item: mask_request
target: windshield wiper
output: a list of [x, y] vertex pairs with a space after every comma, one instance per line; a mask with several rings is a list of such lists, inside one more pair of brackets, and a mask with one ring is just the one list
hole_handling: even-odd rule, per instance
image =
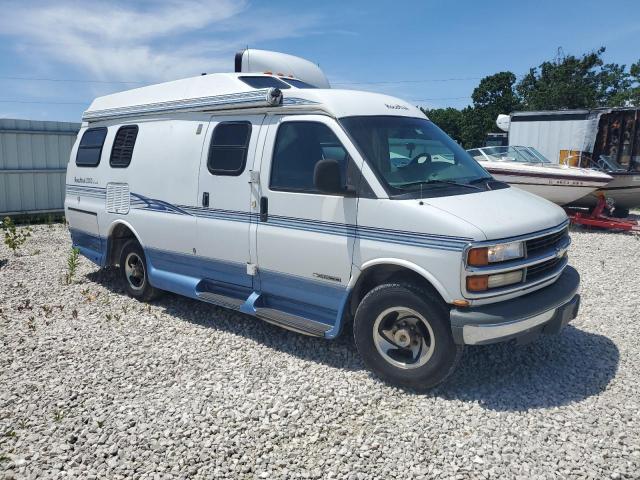
[[469, 181], [469, 184], [473, 184], [488, 181], [493, 180], [493, 177], [480, 177]]
[[437, 179], [433, 179], [429, 180], [419, 181], [407, 183], [396, 187], [403, 189], [406, 187], [417, 185], [422, 185], [441, 184], [457, 186], [471, 188], [477, 190], [482, 190], [482, 189], [474, 185], [462, 183], [454, 182], [456, 181]]

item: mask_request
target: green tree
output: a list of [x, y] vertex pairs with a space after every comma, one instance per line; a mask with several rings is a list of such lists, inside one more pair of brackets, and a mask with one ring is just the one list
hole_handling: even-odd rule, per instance
[[478, 109], [472, 106], [467, 106], [462, 111], [463, 118], [462, 123], [462, 131], [461, 135], [462, 139], [462, 146], [466, 149], [483, 146], [486, 135], [491, 129], [487, 126], [487, 117]]
[[473, 92], [471, 97], [473, 101], [474, 107], [496, 115], [500, 113], [507, 113], [520, 107], [520, 101], [514, 89], [516, 78], [515, 74], [509, 71], [504, 71], [483, 78]]
[[597, 106], [608, 107], [612, 107], [627, 106], [632, 94], [633, 77], [626, 69], [626, 65], [611, 64], [607, 64], [602, 66], [601, 70], [597, 73]]
[[516, 88], [521, 97], [526, 110], [547, 110], [585, 108], [593, 108], [601, 106], [612, 98], [618, 98], [621, 89], [625, 88], [625, 67], [614, 64], [604, 65], [602, 58], [606, 48], [602, 47], [597, 50], [578, 57], [571, 55], [566, 55], [560, 50], [557, 58], [552, 61], [545, 61], [537, 67], [531, 68], [518, 84]]
[[463, 114], [460, 110], [450, 107], [449, 108], [439, 109], [421, 109], [425, 115], [452, 138], [459, 143], [462, 143]]
[[630, 70], [631, 83], [632, 85], [629, 90], [627, 99], [629, 104], [633, 106], [640, 107], [640, 59], [639, 61], [631, 65]]
[[508, 71], [504, 71], [483, 78], [472, 93], [473, 107], [463, 110], [463, 143], [466, 149], [483, 145], [487, 133], [498, 130], [495, 122], [499, 114], [507, 114], [521, 108], [521, 104], [515, 89], [516, 77], [514, 73]]

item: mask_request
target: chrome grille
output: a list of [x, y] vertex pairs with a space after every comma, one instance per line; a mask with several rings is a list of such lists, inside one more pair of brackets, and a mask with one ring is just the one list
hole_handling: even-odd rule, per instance
[[[469, 244], [465, 252], [466, 256], [469, 249], [482, 247], [488, 245], [518, 241], [524, 242], [526, 247], [526, 254], [524, 258], [495, 263], [483, 266], [476, 266], [465, 264], [462, 279], [462, 291], [465, 298], [479, 299], [499, 296], [547, 282], [552, 280], [561, 274], [568, 261], [567, 250], [571, 242], [568, 229], [568, 220], [556, 227], [522, 236], [506, 238], [494, 241], [490, 240]], [[498, 274], [523, 269], [525, 274], [522, 282], [481, 292], [469, 292], [466, 288], [466, 280], [469, 276]]]
[[565, 255], [533, 265], [527, 268], [526, 273], [526, 281], [529, 282], [542, 278], [549, 274], [555, 269], [563, 262], [566, 257], [566, 253]]
[[534, 256], [546, 250], [552, 249], [565, 239], [568, 235], [568, 227], [557, 232], [544, 236], [531, 239], [526, 241], [527, 254], [529, 257]]

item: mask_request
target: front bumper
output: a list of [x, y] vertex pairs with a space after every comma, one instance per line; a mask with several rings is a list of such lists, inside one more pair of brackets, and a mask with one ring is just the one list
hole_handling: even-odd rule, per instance
[[454, 341], [459, 344], [476, 345], [493, 343], [514, 339], [522, 341], [528, 340], [541, 333], [550, 334], [558, 333], [564, 326], [576, 317], [579, 309], [580, 297], [577, 293], [580, 281], [579, 273], [568, 265], [554, 283], [540, 290], [507, 301], [470, 308], [453, 308], [450, 313], [451, 324]]

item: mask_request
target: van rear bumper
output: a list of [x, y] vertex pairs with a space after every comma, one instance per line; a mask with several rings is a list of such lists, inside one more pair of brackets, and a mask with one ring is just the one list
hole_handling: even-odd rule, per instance
[[581, 277], [574, 268], [567, 266], [556, 282], [540, 290], [507, 301], [471, 308], [453, 308], [450, 313], [451, 324], [454, 341], [459, 344], [476, 345], [488, 344], [515, 339], [523, 343], [541, 334], [556, 334], [568, 323], [576, 317], [579, 309], [580, 297], [577, 293]]

